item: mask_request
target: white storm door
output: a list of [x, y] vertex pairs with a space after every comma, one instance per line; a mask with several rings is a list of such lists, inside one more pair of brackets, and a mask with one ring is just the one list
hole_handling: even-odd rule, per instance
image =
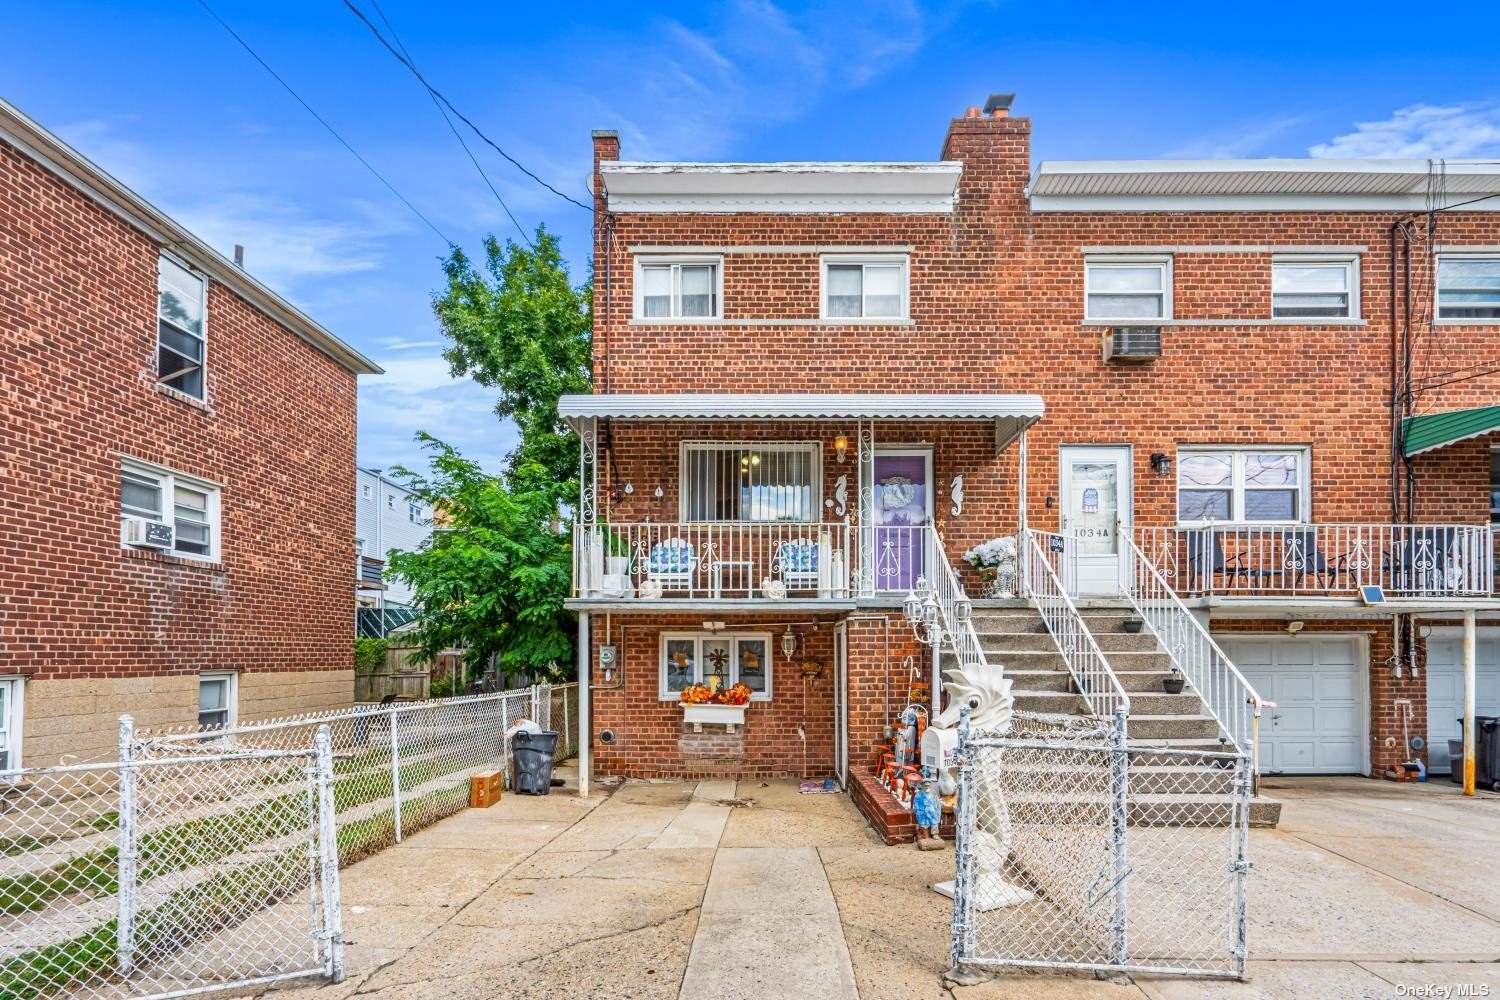
[[1121, 592], [1122, 541], [1119, 537], [1119, 524], [1130, 525], [1132, 512], [1131, 453], [1128, 447], [1063, 447], [1060, 453], [1060, 494], [1062, 498], [1061, 533], [1065, 536], [1064, 583], [1071, 593], [1080, 596], [1115, 596]]

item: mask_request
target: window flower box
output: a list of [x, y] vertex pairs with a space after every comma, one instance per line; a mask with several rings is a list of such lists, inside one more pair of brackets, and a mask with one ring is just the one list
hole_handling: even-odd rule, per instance
[[693, 724], [694, 732], [702, 732], [703, 723], [726, 726], [726, 732], [734, 732], [736, 727], [744, 724], [746, 705], [740, 705], [705, 703], [683, 703], [684, 721]]

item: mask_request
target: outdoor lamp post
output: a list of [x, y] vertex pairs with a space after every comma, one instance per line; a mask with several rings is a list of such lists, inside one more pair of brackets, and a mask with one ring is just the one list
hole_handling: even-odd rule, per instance
[[943, 635], [940, 609], [933, 589], [925, 577], [919, 577], [912, 590], [903, 601], [903, 613], [912, 628], [914, 636], [918, 641], [930, 645], [932, 658], [932, 675], [930, 693], [930, 718], [935, 718], [940, 709], [941, 671], [941, 646]]

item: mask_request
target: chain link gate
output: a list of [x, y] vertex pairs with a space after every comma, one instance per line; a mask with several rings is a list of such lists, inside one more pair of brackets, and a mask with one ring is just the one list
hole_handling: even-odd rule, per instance
[[5, 862], [0, 884], [0, 996], [21, 1000], [57, 996], [100, 998], [182, 996], [305, 976], [343, 978], [337, 853], [334, 829], [334, 769], [328, 730], [322, 727], [310, 747], [280, 750], [222, 750], [210, 744], [164, 756], [148, 757], [124, 718], [117, 762], [22, 770], [0, 797], [0, 854]]
[[1113, 721], [1017, 712], [1006, 736], [969, 733], [964, 719], [958, 753], [957, 869], [951, 956], [955, 966], [1023, 967], [1244, 978], [1246, 963], [1246, 882], [1251, 769], [1244, 754], [1128, 745], [1123, 713]]

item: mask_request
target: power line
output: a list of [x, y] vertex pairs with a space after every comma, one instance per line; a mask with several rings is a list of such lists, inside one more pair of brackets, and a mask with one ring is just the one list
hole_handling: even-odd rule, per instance
[[[429, 96], [448, 127], [493, 195], [528, 247], [532, 246], [530, 238], [514, 215], [453, 122], [449, 114], [436, 97], [429, 92]], [[385, 13], [378, 0], [371, 0], [371, 4], [404, 56], [414, 65], [410, 52], [401, 40], [392, 22]]]
[[200, 6], [258, 63], [330, 134], [419, 219], [450, 247], [456, 248], [457, 244], [447, 236], [388, 180], [291, 87], [289, 83], [279, 74], [222, 18], [203, 0], [197, 0]]
[[471, 120], [456, 108], [449, 99], [429, 83], [411, 61], [402, 55], [358, 7], [350, 0], [342, 0], [349, 11], [363, 23], [386, 50], [399, 62], [408, 69], [427, 90], [483, 141], [528, 177], [560, 198], [586, 211], [593, 212], [591, 207], [555, 188], [517, 160], [491, 139]]

